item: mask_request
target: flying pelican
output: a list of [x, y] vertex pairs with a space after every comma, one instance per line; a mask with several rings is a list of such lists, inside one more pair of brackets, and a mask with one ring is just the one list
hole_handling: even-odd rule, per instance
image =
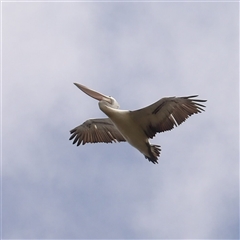
[[74, 83], [78, 88], [88, 95], [99, 101], [99, 107], [109, 118], [94, 119], [90, 119], [70, 131], [71, 135], [69, 140], [73, 139], [73, 144], [77, 143], [77, 145], [88, 143], [96, 143], [101, 142], [108, 143], [126, 141], [141, 152], [145, 157], [147, 159], [153, 163], [158, 163], [158, 159], [161, 150], [159, 145], [150, 145], [149, 138], [153, 138], [156, 133], [170, 130], [176, 126], [180, 125], [183, 122], [190, 116], [201, 112], [205, 106], [199, 103], [207, 101], [205, 100], [195, 99], [198, 95], [183, 97], [166, 97], [144, 108], [135, 111], [123, 110], [119, 110], [119, 105], [113, 97], [107, 96], [77, 83]]

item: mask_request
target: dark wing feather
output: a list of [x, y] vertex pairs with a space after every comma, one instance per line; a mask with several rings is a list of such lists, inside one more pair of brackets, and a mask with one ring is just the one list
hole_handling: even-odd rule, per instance
[[131, 116], [135, 121], [139, 123], [147, 136], [151, 139], [158, 132], [163, 132], [171, 129], [179, 125], [187, 119], [191, 115], [199, 113], [203, 111], [205, 106], [200, 103], [207, 101], [205, 100], [195, 99], [198, 95], [182, 97], [169, 97], [163, 98], [151, 105], [147, 107], [134, 111], [130, 112]]
[[118, 130], [109, 118], [104, 118], [102, 119], [90, 119], [86, 121], [81, 125], [71, 130], [70, 133], [72, 134], [69, 139], [70, 140], [74, 139], [72, 144], [77, 144], [78, 147], [81, 143], [83, 145], [86, 143], [96, 143], [100, 142], [109, 143], [115, 142], [126, 141], [125, 139]]

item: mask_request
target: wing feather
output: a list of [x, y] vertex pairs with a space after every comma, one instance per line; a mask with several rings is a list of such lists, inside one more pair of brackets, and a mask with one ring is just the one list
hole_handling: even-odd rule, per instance
[[163, 98], [151, 105], [147, 107], [134, 111], [130, 112], [131, 116], [134, 120], [140, 124], [143, 130], [149, 138], [154, 137], [157, 132], [163, 132], [171, 129], [179, 125], [192, 115], [199, 113], [203, 111], [205, 106], [200, 103], [206, 102], [206, 100], [194, 99], [199, 95], [192, 95], [194, 96], [180, 97], [169, 97]]
[[125, 139], [116, 127], [109, 118], [104, 118], [102, 119], [90, 119], [86, 121], [82, 124], [75, 128], [70, 131], [71, 136], [70, 136], [69, 140], [73, 140], [73, 144], [77, 144], [78, 147], [81, 143], [83, 145], [87, 143], [96, 143], [101, 142], [108, 143], [126, 141]]

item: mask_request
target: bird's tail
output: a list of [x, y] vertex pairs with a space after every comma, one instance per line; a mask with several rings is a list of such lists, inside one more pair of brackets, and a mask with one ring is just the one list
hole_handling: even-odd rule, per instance
[[145, 154], [145, 158], [149, 160], [150, 161], [155, 164], [156, 163], [158, 163], [158, 158], [160, 154], [160, 152], [161, 150], [159, 145], [150, 145], [149, 143], [149, 149], [148, 147], [149, 151], [148, 150], [149, 155], [147, 157]]

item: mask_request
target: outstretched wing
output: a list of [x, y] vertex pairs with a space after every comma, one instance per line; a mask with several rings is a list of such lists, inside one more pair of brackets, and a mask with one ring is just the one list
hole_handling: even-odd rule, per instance
[[70, 133], [72, 134], [69, 139], [70, 140], [74, 139], [73, 144], [77, 143], [77, 146], [81, 145], [80, 144], [84, 145], [86, 143], [96, 143], [101, 142], [108, 143], [126, 141], [125, 139], [118, 130], [109, 118], [105, 118], [101, 119], [90, 119], [86, 121], [81, 125], [71, 130]]
[[199, 113], [203, 111], [205, 106], [199, 103], [206, 102], [206, 100], [195, 99], [198, 95], [182, 97], [171, 97], [163, 98], [151, 105], [147, 107], [134, 111], [130, 112], [132, 119], [140, 124], [146, 135], [150, 138], [154, 137], [157, 132], [163, 132], [171, 129], [179, 125], [187, 119], [191, 115]]

